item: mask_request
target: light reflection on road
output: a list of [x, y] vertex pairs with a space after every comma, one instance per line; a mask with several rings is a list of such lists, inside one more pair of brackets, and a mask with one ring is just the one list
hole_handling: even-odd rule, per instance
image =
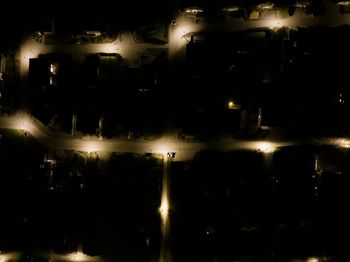
[[167, 154], [163, 154], [163, 169], [162, 188], [161, 205], [159, 209], [159, 210], [161, 217], [162, 224], [161, 225], [161, 237], [160, 258], [160, 262], [171, 262], [171, 258], [168, 244], [169, 228], [169, 211], [170, 207], [169, 196], [169, 178], [168, 174], [169, 164], [169, 160], [167, 156]]
[[[227, 151], [243, 149], [258, 151], [266, 153], [272, 153], [280, 147], [295, 145], [305, 143], [305, 141], [299, 141], [277, 140], [272, 137], [264, 140], [244, 140], [224, 138], [209, 143], [201, 142], [189, 142], [183, 141], [174, 136], [170, 136], [166, 135], [156, 140], [150, 141], [138, 141], [106, 140], [100, 140], [96, 137], [87, 139], [65, 135], [66, 136], [59, 135], [54, 132], [49, 130], [32, 117], [23, 112], [18, 113], [7, 117], [0, 117], [0, 128], [18, 129], [27, 131], [42, 144], [49, 148], [67, 150], [72, 150], [88, 152], [126, 152], [142, 154], [149, 152], [163, 155], [169, 152], [176, 152], [175, 161], [184, 161], [192, 159], [196, 153], [203, 150], [212, 149]], [[316, 145], [331, 145], [344, 148], [350, 148], [350, 138], [346, 137], [326, 137], [318, 139], [311, 139], [308, 143]]]

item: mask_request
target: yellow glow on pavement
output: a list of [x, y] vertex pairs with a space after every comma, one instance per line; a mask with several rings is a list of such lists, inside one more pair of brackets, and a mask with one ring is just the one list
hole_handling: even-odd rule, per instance
[[168, 161], [166, 151], [163, 154], [163, 178], [162, 193], [161, 204], [159, 210], [163, 223], [163, 225], [165, 225], [167, 220], [169, 208], [168, 191], [168, 176], [167, 171]]
[[26, 46], [26, 47], [22, 49], [21, 56], [22, 59], [30, 61], [28, 60], [32, 58], [37, 58], [39, 53], [38, 52], [38, 51], [34, 45], [32, 46]]
[[119, 53], [118, 50], [120, 49], [117, 49], [117, 45], [112, 43], [107, 43], [109, 44], [95, 44], [96, 46], [96, 53]]
[[339, 138], [334, 140], [334, 144], [336, 144], [338, 146], [345, 148], [350, 148], [350, 140], [348, 139], [343, 138]]
[[101, 151], [101, 144], [96, 141], [83, 141], [82, 139], [81, 144], [82, 142], [81, 149], [81, 150], [86, 152], [88, 153]]
[[21, 119], [20, 121], [19, 119], [18, 129], [24, 130], [30, 132], [32, 131], [32, 124], [29, 119]]
[[169, 34], [169, 42], [172, 46], [175, 42], [177, 45], [182, 46], [186, 44], [190, 41], [190, 33], [193, 32], [197, 32], [201, 31], [202, 28], [203, 30], [203, 25], [194, 23], [193, 22], [186, 19], [180, 18], [178, 18], [177, 23], [177, 25], [173, 25], [170, 29]]
[[167, 156], [167, 152], [169, 152], [169, 148], [167, 144], [166, 143], [166, 142], [159, 141], [158, 143], [157, 141], [153, 148], [153, 152], [155, 153], [162, 154], [164, 157], [165, 159]]
[[307, 258], [306, 262], [326, 262], [332, 260], [333, 262], [333, 259], [331, 257], [327, 256], [323, 256], [319, 257], [311, 257]]
[[163, 193], [160, 209], [159, 207], [159, 211], [161, 215], [163, 223], [165, 223], [167, 219], [168, 215], [169, 208], [169, 204], [168, 199], [165, 193]]
[[99, 256], [90, 256], [85, 254], [81, 251], [78, 248], [78, 251], [70, 253], [63, 255], [51, 253], [49, 257], [53, 260], [52, 261], [79, 262], [101, 262], [103, 261], [101, 257]]
[[29, 69], [29, 62], [31, 58], [37, 58], [39, 54], [39, 51], [35, 44], [26, 44], [22, 46], [21, 51], [20, 63], [21, 67], [21, 73], [28, 73]]
[[168, 159], [164, 154], [163, 163], [163, 174], [162, 189], [162, 193], [161, 204], [159, 208], [159, 212], [161, 217], [162, 222], [161, 227], [161, 233], [162, 231], [161, 239], [160, 254], [159, 261], [162, 262], [172, 261], [169, 256], [169, 251], [167, 243], [167, 240], [169, 232], [169, 220], [168, 222], [169, 216], [169, 197], [168, 199], [169, 191], [168, 174], [168, 170], [169, 164]]
[[35, 41], [32, 37], [32, 35], [28, 35], [23, 39], [25, 40], [21, 43], [20, 50], [20, 71], [22, 75], [24, 75], [28, 73], [29, 69], [29, 60], [32, 58], [38, 58], [38, 55], [52, 52], [52, 46], [46, 45], [41, 44]]
[[261, 151], [265, 153], [271, 153], [275, 151], [276, 149], [276, 145], [274, 143], [265, 141], [261, 141], [257, 142], [253, 142], [253, 145], [254, 149]]
[[71, 260], [72, 261], [89, 261], [90, 257], [86, 255], [79, 251], [77, 252], [75, 252], [68, 255], [68, 256]]
[[192, 27], [189, 25], [184, 25], [180, 26], [177, 26], [172, 33], [171, 38], [176, 41], [180, 41], [184, 44], [188, 43], [187, 42], [185, 38], [186, 34], [192, 31]]
[[176, 18], [176, 22], [172, 24], [169, 28], [169, 33], [168, 31], [169, 39], [169, 58], [177, 60], [183, 60], [186, 55], [186, 45], [190, 42], [192, 33], [198, 33], [202, 32], [205, 28], [206, 22], [201, 19], [197, 19], [196, 16], [192, 17], [188, 17], [188, 13], [182, 11]]
[[0, 250], [0, 262], [4, 262], [17, 261], [19, 259], [20, 255], [21, 254], [17, 252], [7, 253], [2, 253]]
[[332, 257], [324, 256], [320, 256], [322, 257], [313, 257], [303, 258], [299, 258], [291, 259], [290, 262], [325, 262], [329, 261], [333, 260]]
[[306, 262], [319, 262], [319, 259], [315, 257], [310, 257], [312, 258], [308, 258]]
[[265, 26], [271, 29], [277, 29], [283, 27], [285, 23], [283, 19], [279, 19], [278, 18], [274, 19], [268, 19], [263, 22], [267, 24]]

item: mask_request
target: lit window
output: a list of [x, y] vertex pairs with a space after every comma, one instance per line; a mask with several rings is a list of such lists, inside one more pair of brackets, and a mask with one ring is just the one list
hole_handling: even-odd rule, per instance
[[240, 109], [240, 105], [231, 100], [231, 101], [228, 102], [228, 109], [232, 110], [236, 109]]
[[57, 75], [58, 71], [58, 63], [53, 63], [51, 64], [50, 65], [50, 73], [56, 75]]

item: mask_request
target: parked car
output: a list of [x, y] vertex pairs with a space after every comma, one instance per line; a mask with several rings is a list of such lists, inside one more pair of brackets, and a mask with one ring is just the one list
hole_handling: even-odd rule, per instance
[[167, 157], [170, 158], [175, 158], [176, 152], [167, 152]]

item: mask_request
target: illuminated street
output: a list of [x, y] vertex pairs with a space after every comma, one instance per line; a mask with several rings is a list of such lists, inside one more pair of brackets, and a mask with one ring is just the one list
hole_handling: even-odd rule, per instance
[[[166, 154], [166, 152], [176, 152], [176, 161], [182, 161], [192, 159], [196, 152], [203, 150], [214, 149], [218, 149], [226, 151], [241, 149], [256, 150], [268, 153], [279, 147], [296, 144], [298, 142], [291, 142], [285, 141], [281, 142], [275, 141], [251, 141], [224, 139], [209, 144], [201, 142], [187, 142], [180, 141], [175, 137], [166, 136], [155, 141], [140, 141], [136, 142], [122, 141], [112, 141], [105, 140], [103, 141], [80, 138], [58, 138], [54, 136], [54, 133], [50, 132], [52, 135], [45, 133], [45, 130], [37, 125], [37, 121], [32, 121], [30, 117], [23, 113], [19, 113], [13, 116], [0, 118], [0, 127], [5, 128], [25, 130], [46, 147], [55, 149], [72, 150], [90, 152], [112, 152], [151, 153], [155, 153]], [[339, 144], [328, 139], [317, 141], [318, 144], [329, 143]]]
[[350, 193], [350, 125], [348, 118], [350, 112], [347, 64], [350, 58], [350, 1], [329, 0], [291, 1], [198, 1], [172, 0], [167, 3], [126, 1], [113, 5], [102, 1], [94, 4], [54, 2], [40, 4], [24, 3], [20, 11], [14, 2], [7, 3], [0, 18], [3, 30], [0, 51], [0, 188], [3, 215], [0, 219], [0, 262], [32, 261], [55, 262], [79, 261], [84, 262], [212, 262], [225, 261], [258, 262], [321, 262], [349, 261], [346, 240], [350, 231], [350, 217], [345, 207], [349, 205]]

